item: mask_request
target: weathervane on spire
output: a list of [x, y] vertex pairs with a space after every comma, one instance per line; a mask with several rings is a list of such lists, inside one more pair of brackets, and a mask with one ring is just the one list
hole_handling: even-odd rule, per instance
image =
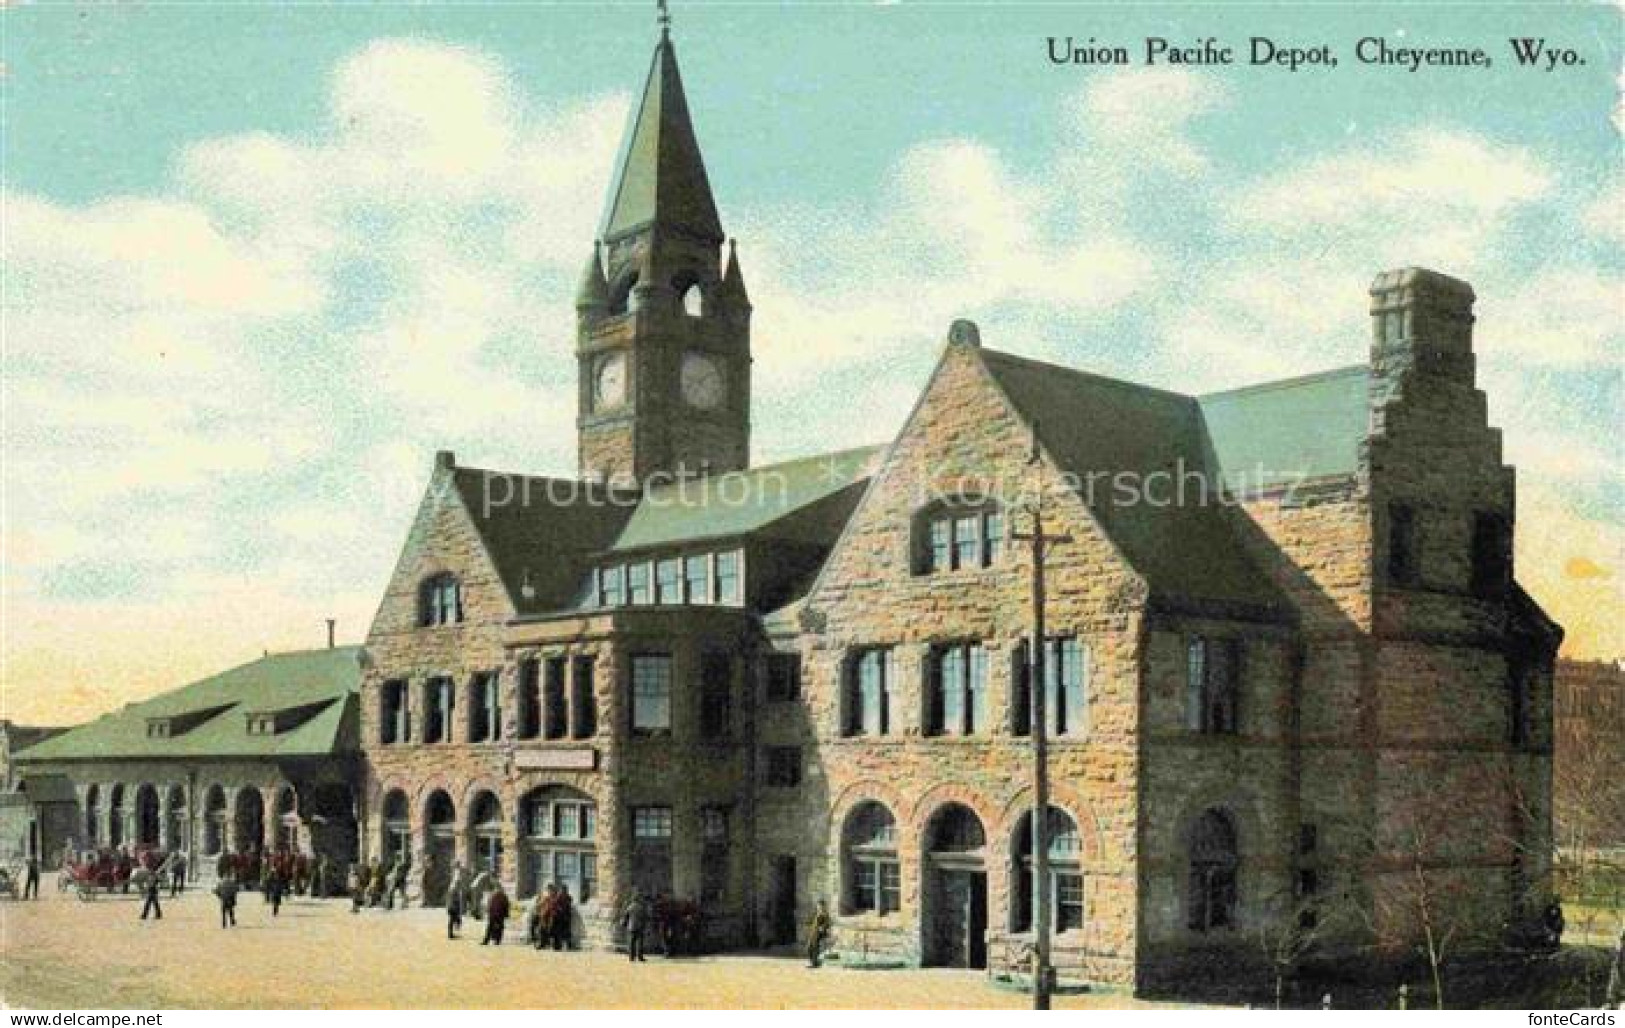
[[660, 27], [663, 39], [669, 38], [669, 29], [671, 20], [666, 0], [657, 0], [657, 21]]

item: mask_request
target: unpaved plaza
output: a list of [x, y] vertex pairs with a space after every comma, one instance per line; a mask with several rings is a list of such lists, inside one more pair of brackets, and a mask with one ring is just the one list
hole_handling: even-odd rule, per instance
[[[38, 902], [0, 902], [0, 990], [7, 1006], [52, 1009], [459, 1007], [984, 1008], [1025, 1006], [1027, 996], [993, 987], [981, 972], [937, 970], [875, 971], [808, 969], [789, 955], [729, 955], [668, 962], [656, 955], [636, 966], [617, 954], [600, 952], [540, 953], [511, 940], [498, 951], [478, 945], [483, 924], [468, 920], [462, 940], [446, 941], [443, 915], [437, 910], [350, 913], [347, 901], [293, 900], [274, 919], [259, 894], [243, 894], [235, 930], [221, 930], [213, 896], [196, 892], [164, 903], [164, 920], [142, 923], [136, 897], [100, 897], [88, 903], [50, 892]], [[1119, 994], [1057, 997], [1057, 1007], [1146, 1006]]]

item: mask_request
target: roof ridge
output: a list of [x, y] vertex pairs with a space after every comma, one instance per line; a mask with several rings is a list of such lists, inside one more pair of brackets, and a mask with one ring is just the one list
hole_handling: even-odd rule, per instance
[[1275, 379], [1238, 387], [1194, 395], [1198, 401], [1245, 394], [1250, 394], [1294, 387], [1314, 382], [1369, 372], [1369, 366], [1364, 364], [1353, 364], [1346, 366], [1314, 372], [1282, 379]]
[[984, 356], [1035, 369], [1058, 372], [1099, 384], [1129, 391], [1153, 394], [1170, 399], [1192, 401], [1196, 399], [1195, 395], [1182, 393], [1130, 380], [1088, 371], [1068, 365], [1051, 362], [1001, 351], [983, 348]]

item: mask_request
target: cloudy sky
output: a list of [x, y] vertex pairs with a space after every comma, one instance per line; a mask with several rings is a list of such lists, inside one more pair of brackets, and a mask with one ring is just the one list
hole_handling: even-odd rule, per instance
[[[361, 639], [438, 448], [467, 464], [547, 474], [574, 470], [572, 282], [591, 245], [623, 126], [655, 38], [652, 5], [7, 6], [4, 19], [4, 716], [67, 722], [270, 650], [320, 645], [329, 615], [346, 641]], [[725, 227], [737, 238], [754, 305], [757, 459], [888, 439], [925, 380], [951, 318], [975, 317], [988, 345], [1191, 392], [1364, 361], [1366, 286], [1379, 269], [1419, 263], [1471, 280], [1478, 292], [1480, 376], [1520, 477], [1519, 576], [1569, 628], [1571, 654], [1624, 655], [1621, 331], [1625, 202], [1613, 72], [1621, 58], [1617, 10], [1370, 6], [1082, 8], [897, 4], [786, 6], [675, 4], [675, 39]], [[1049, 35], [1139, 46], [1148, 34], [1186, 43], [1212, 34], [1244, 51], [1255, 33], [1292, 45], [1333, 44], [1342, 64], [1327, 72], [1200, 67], [1058, 68], [1045, 58]], [[1365, 35], [1397, 45], [1484, 45], [1495, 65], [1486, 72], [1360, 68], [1352, 48]], [[1509, 36], [1539, 36], [1576, 50], [1585, 63], [1552, 72], [1516, 68]]]

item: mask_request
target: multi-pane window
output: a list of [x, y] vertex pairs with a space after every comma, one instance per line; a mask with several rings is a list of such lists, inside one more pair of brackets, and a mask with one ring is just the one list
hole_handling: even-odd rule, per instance
[[884, 913], [900, 910], [900, 864], [897, 851], [895, 819], [883, 805], [871, 801], [860, 805], [850, 816], [843, 834], [843, 854], [846, 865], [847, 890], [845, 896], [847, 913]]
[[548, 739], [557, 739], [565, 737], [568, 731], [567, 718], [566, 680], [567, 658], [561, 656], [550, 658], [545, 662], [542, 693], [543, 703], [543, 736]]
[[1233, 639], [1215, 639], [1196, 635], [1189, 639], [1187, 645], [1187, 728], [1207, 734], [1234, 734], [1238, 729], [1237, 709], [1242, 652], [1241, 641]]
[[766, 784], [773, 787], [786, 788], [793, 788], [799, 785], [801, 780], [802, 760], [801, 750], [797, 747], [774, 746], [766, 749]]
[[671, 845], [673, 825], [671, 808], [666, 806], [638, 806], [631, 809], [633, 843], [632, 866], [633, 885], [648, 897], [671, 893], [672, 860]]
[[420, 595], [420, 624], [424, 626], [447, 625], [461, 622], [464, 615], [459, 580], [451, 574], [440, 574], [427, 579], [422, 585]]
[[1419, 577], [1419, 560], [1416, 519], [1413, 507], [1396, 503], [1389, 506], [1388, 515], [1388, 578], [1391, 583], [1397, 585], [1414, 585]]
[[450, 742], [452, 737], [452, 715], [454, 703], [453, 682], [448, 678], [438, 677], [429, 679], [426, 688], [426, 703], [424, 741], [428, 743]]
[[989, 728], [987, 653], [979, 644], [961, 644], [936, 649], [932, 654], [930, 670], [929, 706], [927, 721], [930, 731], [937, 734], [966, 735], [984, 732]]
[[700, 661], [700, 734], [706, 738], [724, 738], [729, 733], [733, 663], [731, 657], [724, 653], [704, 653]]
[[711, 603], [710, 588], [710, 554], [701, 554], [684, 557], [684, 572], [687, 602], [691, 604], [707, 604]]
[[649, 605], [653, 599], [651, 576], [651, 566], [647, 563], [634, 563], [626, 567], [626, 592], [627, 602], [632, 605]]
[[742, 604], [742, 585], [740, 569], [740, 555], [738, 551], [726, 551], [715, 554], [716, 572], [715, 576], [716, 594], [716, 603], [727, 606], [738, 606]]
[[678, 558], [667, 558], [656, 562], [656, 575], [657, 603], [664, 605], [678, 605], [683, 603], [682, 578], [682, 561]]
[[383, 683], [381, 695], [380, 728], [380, 742], [386, 744], [410, 742], [411, 738], [411, 726], [409, 706], [409, 687], [407, 682], [397, 680]]
[[636, 839], [668, 840], [672, 837], [673, 826], [672, 809], [668, 806], [641, 806], [633, 808], [633, 834]]
[[895, 676], [895, 663], [892, 650], [883, 648], [858, 651], [849, 662], [846, 677], [845, 733], [849, 735], [886, 735], [891, 731], [891, 691]]
[[[1082, 927], [1084, 918], [1084, 884], [1080, 861], [1082, 848], [1075, 822], [1067, 813], [1055, 807], [1050, 807], [1044, 830], [1049, 872], [1051, 921], [1057, 932]], [[1022, 820], [1016, 841], [1018, 874], [1015, 881], [1015, 920], [1017, 930], [1030, 930], [1032, 926], [1035, 865], [1033, 858], [1034, 847], [1032, 814], [1028, 813]]]
[[1228, 816], [1218, 810], [1208, 810], [1198, 819], [1190, 835], [1187, 924], [1191, 929], [1202, 932], [1233, 924], [1237, 891], [1236, 886], [1238, 856], [1235, 832]]
[[644, 654], [633, 656], [631, 664], [632, 686], [632, 730], [637, 731], [663, 731], [671, 729], [672, 659], [668, 654]]
[[499, 694], [499, 675], [494, 672], [485, 672], [475, 676], [470, 685], [469, 742], [498, 741], [501, 737], [501, 710]]
[[539, 660], [524, 660], [519, 666], [517, 737], [521, 739], [534, 739], [542, 733], [541, 683], [541, 666]]
[[775, 653], [767, 655], [765, 663], [766, 681], [766, 698], [771, 701], [792, 701], [799, 698], [801, 689], [801, 660], [798, 654]]
[[596, 659], [589, 654], [573, 657], [572, 666], [571, 693], [570, 705], [572, 718], [571, 733], [574, 738], [589, 738], [597, 734], [597, 708], [594, 684]]
[[554, 787], [530, 795], [524, 804], [522, 816], [526, 857], [524, 892], [529, 895], [539, 892], [550, 882], [565, 886], [580, 903], [591, 899], [597, 894], [596, 834], [596, 809], [592, 801], [577, 793]]
[[617, 607], [623, 605], [625, 567], [619, 565], [602, 567], [598, 571], [598, 605], [602, 607]]
[[1507, 527], [1507, 518], [1497, 514], [1478, 513], [1474, 518], [1471, 559], [1472, 575], [1471, 587], [1474, 594], [1482, 598], [1495, 599], [1503, 595], [1511, 579], [1510, 533]]
[[921, 527], [922, 536], [917, 548], [916, 566], [919, 573], [930, 573], [951, 570], [991, 566], [1002, 554], [1005, 537], [1004, 516], [999, 510], [970, 511], [944, 510], [929, 516]]
[[[1047, 639], [1044, 656], [1046, 734], [1051, 737], [1080, 736], [1087, 732], [1089, 663], [1090, 650], [1075, 636]], [[1017, 649], [1013, 667], [1012, 725], [1017, 734], [1030, 734], [1033, 702], [1030, 686], [1032, 671], [1027, 643], [1023, 642]]]

